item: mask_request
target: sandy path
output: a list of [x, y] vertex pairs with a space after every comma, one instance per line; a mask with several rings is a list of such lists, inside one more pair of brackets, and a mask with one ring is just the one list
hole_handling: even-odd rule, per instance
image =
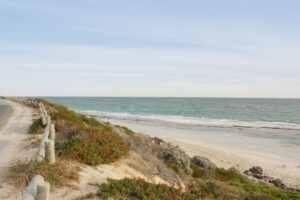
[[[28, 138], [30, 137], [27, 133], [28, 129], [32, 122], [32, 110], [25, 106], [12, 102], [6, 101], [11, 106], [13, 110], [12, 114], [0, 131], [0, 153], [1, 157], [0, 168], [0, 182], [3, 183], [3, 179], [9, 167], [17, 161], [25, 158], [23, 156], [26, 145], [28, 145]], [[12, 199], [8, 193], [10, 192], [7, 186], [2, 184], [0, 187], [0, 199]], [[24, 156], [28, 158], [28, 155]]]

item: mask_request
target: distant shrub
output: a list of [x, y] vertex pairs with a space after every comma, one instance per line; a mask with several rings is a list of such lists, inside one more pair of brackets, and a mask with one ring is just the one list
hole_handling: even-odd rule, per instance
[[300, 193], [298, 192], [287, 191], [277, 187], [263, 183], [257, 183], [244, 176], [238, 172], [234, 170], [227, 170], [219, 168], [217, 168], [214, 172], [214, 178], [217, 180], [224, 182], [241, 189], [245, 191], [248, 195], [250, 200], [251, 199], [273, 199], [289, 200], [294, 199], [300, 199]]

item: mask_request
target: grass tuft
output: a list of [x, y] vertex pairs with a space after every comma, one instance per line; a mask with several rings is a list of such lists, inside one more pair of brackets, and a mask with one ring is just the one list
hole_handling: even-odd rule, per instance
[[71, 166], [65, 161], [57, 161], [55, 164], [51, 165], [45, 162], [29, 161], [31, 162], [19, 162], [10, 168], [9, 172], [6, 178], [10, 184], [17, 188], [21, 188], [24, 189], [35, 175], [40, 175], [51, 184], [52, 187], [70, 186], [72, 181], [79, 181], [79, 174], [80, 168]]

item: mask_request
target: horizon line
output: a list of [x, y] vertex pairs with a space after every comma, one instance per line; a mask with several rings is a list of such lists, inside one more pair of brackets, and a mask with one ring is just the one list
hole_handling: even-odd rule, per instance
[[291, 99], [300, 100], [300, 97], [229, 97], [231, 96], [224, 97], [220, 96], [216, 97], [212, 96], [38, 96], [40, 95], [35, 96], [33, 95], [27, 96], [21, 95], [23, 96], [3, 96], [6, 97], [15, 97], [34, 98], [213, 98], [235, 99]]

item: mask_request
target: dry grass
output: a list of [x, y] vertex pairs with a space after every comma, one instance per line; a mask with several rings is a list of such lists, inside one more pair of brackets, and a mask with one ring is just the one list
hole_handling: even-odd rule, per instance
[[57, 161], [54, 165], [50, 165], [45, 162], [41, 162], [39, 163], [35, 161], [30, 161], [28, 162], [19, 162], [10, 168], [9, 172], [6, 178], [10, 184], [17, 188], [24, 189], [35, 175], [41, 175], [44, 179], [50, 183], [52, 187], [71, 186], [73, 181], [79, 182], [79, 171], [80, 171], [79, 167], [74, 167], [69, 163], [65, 161]]

